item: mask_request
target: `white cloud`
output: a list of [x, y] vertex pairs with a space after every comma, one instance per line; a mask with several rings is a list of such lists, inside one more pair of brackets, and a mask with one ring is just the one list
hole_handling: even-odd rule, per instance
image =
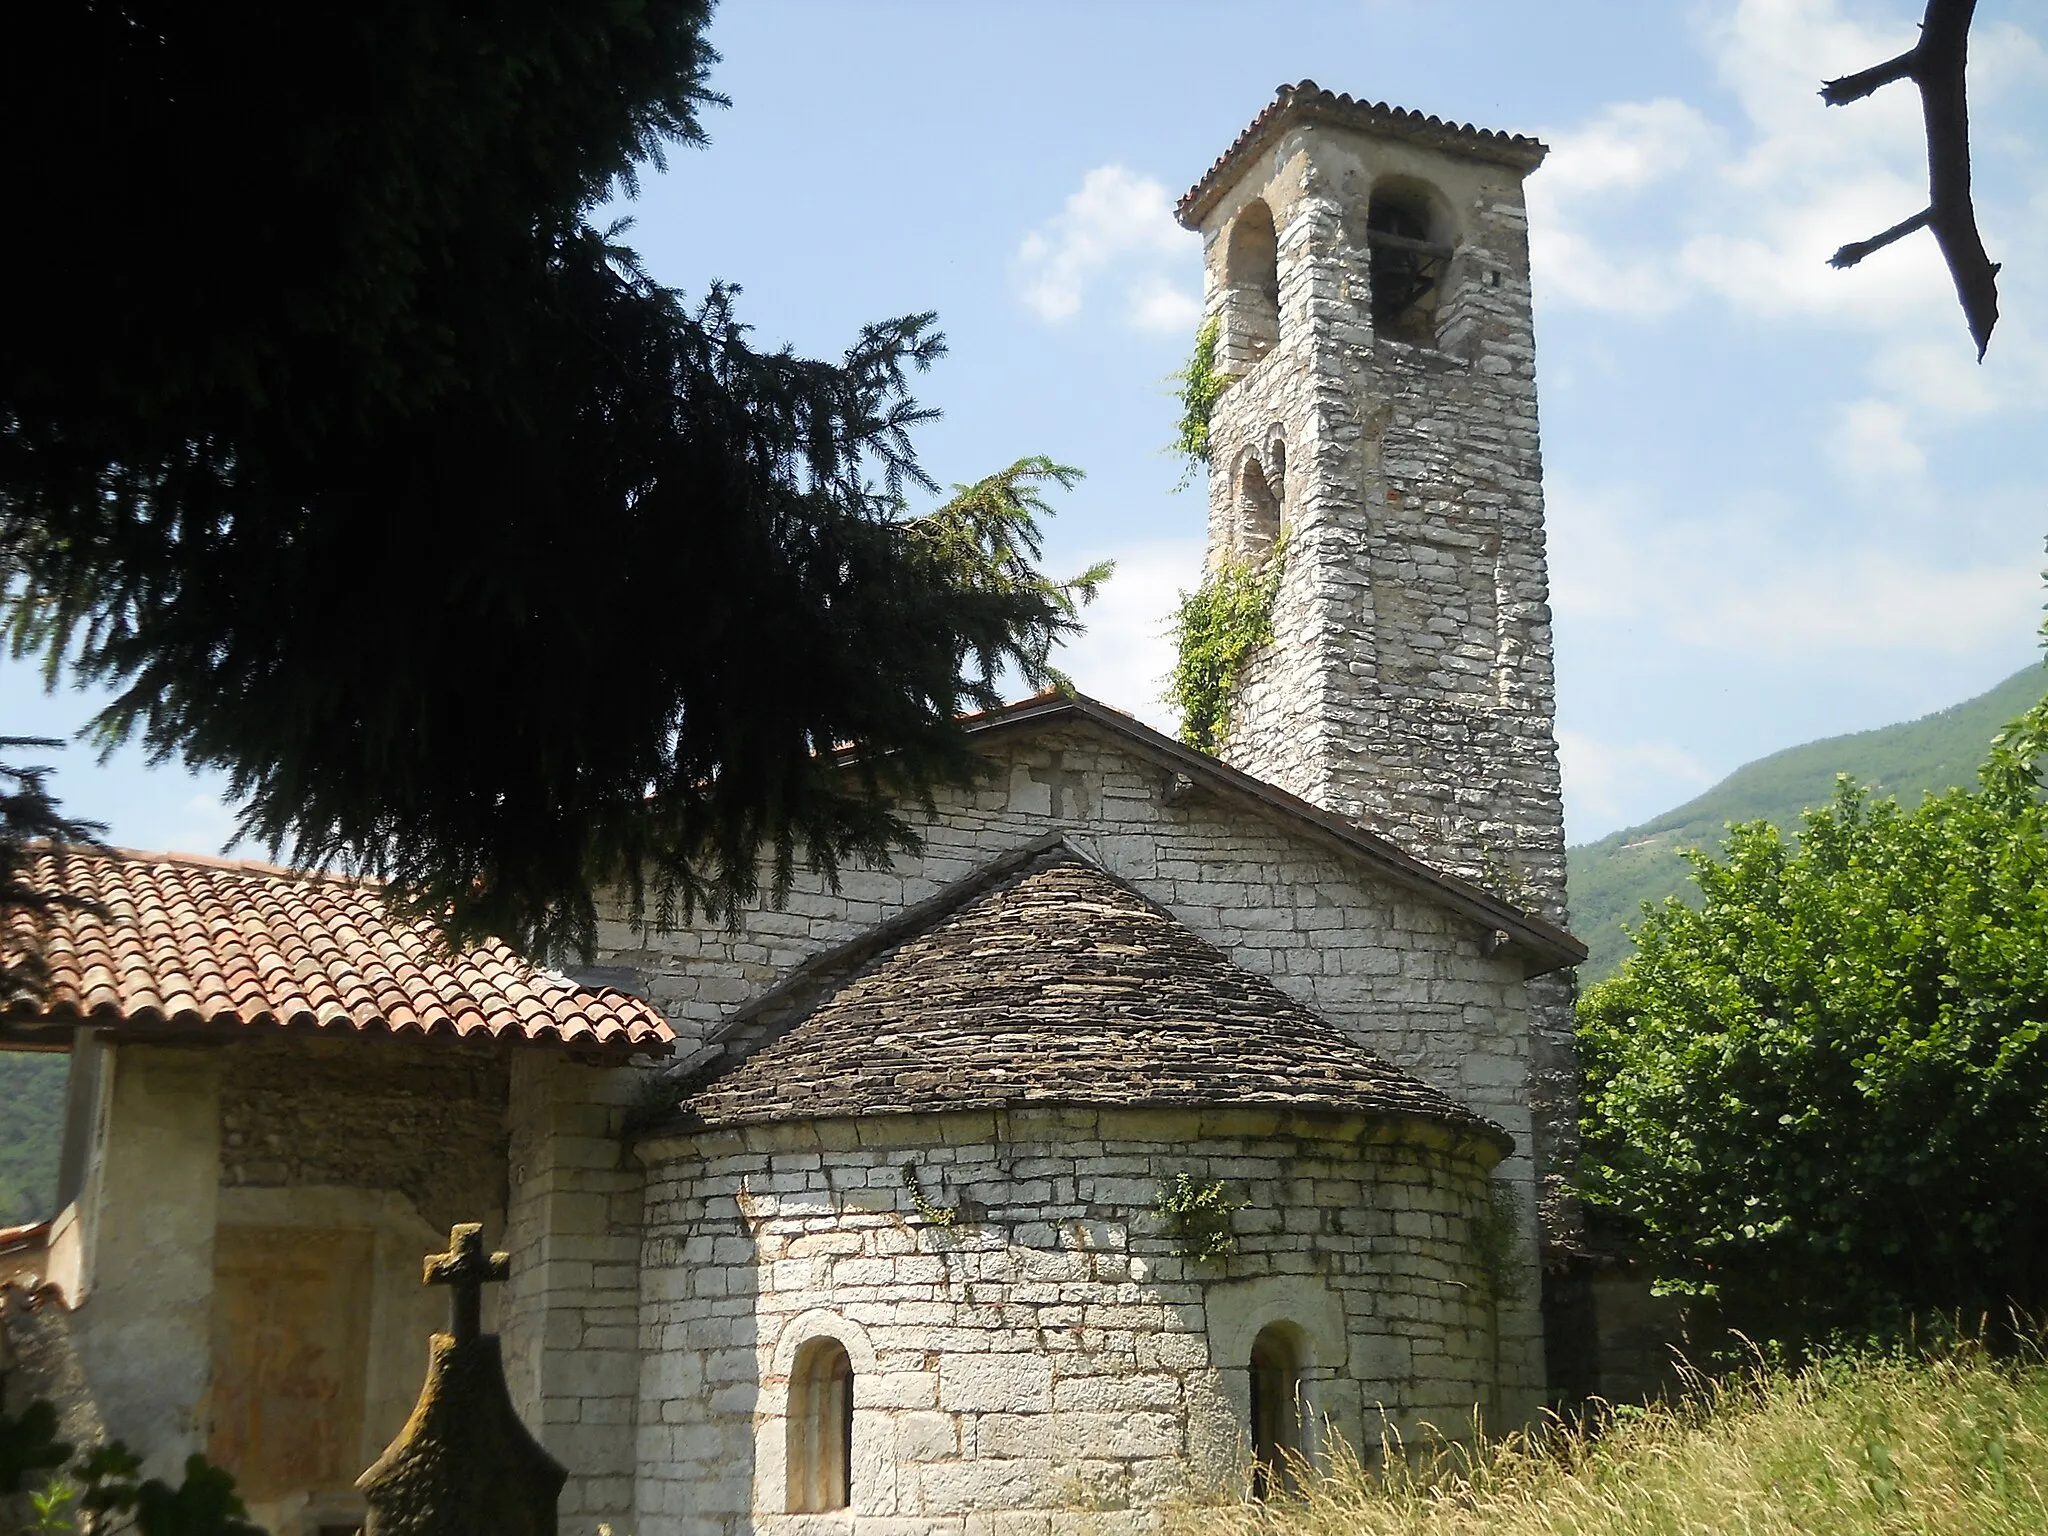
[[1662, 181], [1711, 154], [1720, 135], [1701, 113], [1684, 103], [1668, 98], [1650, 102], [1613, 104], [1584, 128], [1552, 136], [1552, 150], [1540, 174], [1529, 183], [1532, 260], [1545, 296], [1588, 308], [1653, 313], [1678, 303], [1684, 295], [1668, 253], [1617, 251], [1608, 240], [1580, 226], [1587, 209]]
[[1180, 334], [1194, 330], [1200, 318], [1201, 306], [1199, 299], [1175, 285], [1162, 274], [1154, 273], [1129, 288], [1127, 315], [1130, 323], [1138, 329], [1169, 334]]
[[1117, 569], [1096, 603], [1083, 612], [1087, 632], [1064, 646], [1055, 660], [1082, 692], [1172, 734], [1179, 723], [1161, 697], [1174, 660], [1169, 624], [1182, 592], [1199, 583], [1204, 545], [1200, 538], [1152, 541], [1088, 553], [1083, 560], [1115, 559]]
[[1823, 448], [1824, 461], [1853, 481], [1922, 470], [1927, 439], [1951, 423], [2004, 410], [2038, 411], [2048, 396], [2048, 347], [2041, 346], [2048, 269], [2015, 256], [2048, 244], [2048, 188], [2030, 107], [2048, 76], [2048, 50], [2011, 21], [1984, 26], [1973, 54], [1972, 107], [1978, 157], [1999, 156], [2000, 176], [1979, 178], [1979, 217], [1995, 259], [2009, 257], [2001, 281], [2003, 318], [1987, 366], [1978, 367], [1939, 248], [1927, 233], [1914, 234], [1845, 272], [1827, 264], [1840, 245], [1874, 235], [1923, 208], [1927, 197], [1924, 132], [1917, 92], [1901, 83], [1845, 108], [1827, 108], [1817, 95], [1821, 80], [1885, 60], [1911, 44], [1917, 7], [1832, 0], [1732, 0], [1695, 10], [1696, 34], [1732, 106], [1713, 106], [1719, 125], [1699, 105], [1671, 98], [1610, 104], [1580, 125], [1549, 134], [1554, 153], [1529, 183], [1532, 261], [1543, 304], [1647, 316], [1694, 305], [1747, 319], [1820, 327], [1867, 338], [1852, 404]]
[[1659, 743], [1611, 744], [1581, 732], [1561, 727], [1557, 732], [1565, 802], [1573, 824], [1573, 841], [1604, 835], [1605, 830], [1685, 800], [1714, 782], [1716, 776], [1679, 748]]
[[1843, 406], [1827, 448], [1838, 467], [1850, 478], [1879, 483], [1901, 479], [1918, 479], [1926, 470], [1926, 454], [1913, 437], [1907, 412], [1898, 405], [1879, 399], [1861, 399]]
[[1900, 553], [1890, 546], [1848, 547], [1823, 540], [1805, 544], [1775, 516], [1755, 511], [1669, 522], [1613, 497], [1586, 496], [1565, 489], [1550, 497], [1552, 596], [1560, 621], [1589, 627], [1622, 626], [1694, 652], [1795, 667], [1842, 659], [1865, 665], [1998, 654], [2034, 627], [2039, 604], [2039, 580], [2032, 555], [1942, 566], [1938, 552]]
[[1072, 319], [1105, 289], [1121, 293], [1123, 321], [1142, 330], [1179, 330], [1191, 326], [1199, 311], [1199, 299], [1189, 290], [1185, 274], [1200, 260], [1197, 245], [1174, 221], [1169, 194], [1162, 183], [1113, 164], [1090, 169], [1059, 212], [1023, 238], [1016, 259], [1022, 300], [1044, 320], [1057, 323]]

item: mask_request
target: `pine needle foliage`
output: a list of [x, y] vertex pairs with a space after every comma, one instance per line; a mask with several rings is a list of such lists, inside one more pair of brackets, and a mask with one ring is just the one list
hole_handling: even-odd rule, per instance
[[1285, 535], [1261, 562], [1225, 560], [1210, 569], [1194, 592], [1184, 592], [1172, 623], [1177, 658], [1168, 684], [1168, 700], [1180, 714], [1180, 739], [1199, 750], [1214, 754], [1227, 730], [1231, 706], [1244, 662], [1253, 652], [1273, 642], [1272, 619], [1285, 566]]
[[2022, 1536], [2048, 1527], [2048, 1371], [2038, 1357], [2002, 1361], [1965, 1346], [1925, 1360], [1901, 1355], [1832, 1358], [1798, 1371], [1756, 1369], [1716, 1382], [1693, 1376], [1683, 1398], [1642, 1409], [1604, 1409], [1573, 1423], [1552, 1423], [1537, 1432], [1454, 1442], [1424, 1431], [1404, 1439], [1391, 1431], [1366, 1459], [1345, 1449], [1297, 1472], [1291, 1495], [1258, 1502], [1228, 1490], [1185, 1503], [1165, 1520], [1166, 1536], [1858, 1536], [1894, 1532], [1930, 1536]]
[[920, 518], [910, 502], [938, 494], [912, 443], [930, 416], [910, 386], [945, 350], [928, 313], [869, 325], [836, 360], [756, 347], [728, 285], [692, 301], [654, 281], [594, 211], [672, 144], [702, 144], [710, 65], [706, 0], [624, 0], [596, 7], [481, 7], [425, 0], [109, 4], [31, 8], [0, 63], [0, 108], [20, 173], [11, 194], [63, 237], [25, 243], [0, 318], [0, 569], [10, 644], [59, 675], [114, 688], [98, 738], [227, 772], [246, 834], [277, 856], [379, 876], [459, 942], [494, 933], [535, 954], [591, 946], [598, 890], [617, 884], [662, 922], [776, 898], [805, 866], [826, 875], [915, 846], [914, 808], [979, 771], [958, 716], [993, 703], [1005, 668], [1034, 686], [1057, 681], [1048, 657], [1103, 573], [1057, 583], [1038, 574], [1037, 522], [1072, 470], [1026, 458]]
[[[0, 762], [0, 925], [4, 925], [6, 944], [0, 951], [0, 1004], [39, 998], [46, 979], [46, 967], [40, 951], [40, 919], [57, 908], [95, 910], [95, 904], [72, 893], [47, 891], [30, 877], [31, 862], [50, 844], [96, 844], [106, 831], [105, 825], [64, 816], [49, 789], [50, 766]], [[64, 742], [38, 737], [0, 737], [0, 751], [13, 758], [25, 753], [62, 749]], [[0, 1166], [0, 1192], [6, 1189], [6, 1169]]]

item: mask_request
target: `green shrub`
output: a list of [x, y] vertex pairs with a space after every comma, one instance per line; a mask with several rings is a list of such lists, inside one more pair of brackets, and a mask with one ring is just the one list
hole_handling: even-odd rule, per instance
[[1978, 790], [1935, 795], [1910, 812], [1842, 780], [1833, 805], [1807, 813], [1796, 847], [1765, 822], [1734, 827], [1721, 859], [1690, 853], [1700, 909], [1669, 899], [1640, 925], [1635, 956], [1582, 1001], [1580, 1039], [1586, 1079], [1582, 1192], [1621, 1222], [1669, 1287], [1719, 1295], [1727, 1320], [1750, 1333], [1804, 1345], [1832, 1334], [1892, 1336], [1931, 1312], [2002, 1318], [2048, 1305], [2048, 824], [2035, 769], [2048, 733], [2047, 703], [2022, 716], [1995, 742]]

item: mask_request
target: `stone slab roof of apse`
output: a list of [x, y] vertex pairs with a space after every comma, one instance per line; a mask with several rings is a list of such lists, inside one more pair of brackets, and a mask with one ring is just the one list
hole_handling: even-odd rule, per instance
[[1267, 980], [1237, 965], [1160, 906], [1060, 844], [999, 863], [930, 906], [910, 932], [894, 931], [880, 952], [829, 968], [809, 992], [785, 993], [772, 1021], [736, 1016], [722, 1052], [685, 1078], [676, 1129], [862, 1115], [1055, 1105], [1298, 1109], [1428, 1121], [1506, 1152], [1513, 1144], [1505, 1131], [1366, 1049]]

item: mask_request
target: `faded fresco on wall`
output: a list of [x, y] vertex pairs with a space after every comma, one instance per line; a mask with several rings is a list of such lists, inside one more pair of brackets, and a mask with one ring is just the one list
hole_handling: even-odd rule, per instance
[[222, 1226], [217, 1232], [208, 1456], [235, 1473], [240, 1490], [253, 1501], [299, 1492], [348, 1488], [362, 1468], [363, 1413], [370, 1319], [373, 1236], [368, 1230], [310, 1231], [303, 1229]]

